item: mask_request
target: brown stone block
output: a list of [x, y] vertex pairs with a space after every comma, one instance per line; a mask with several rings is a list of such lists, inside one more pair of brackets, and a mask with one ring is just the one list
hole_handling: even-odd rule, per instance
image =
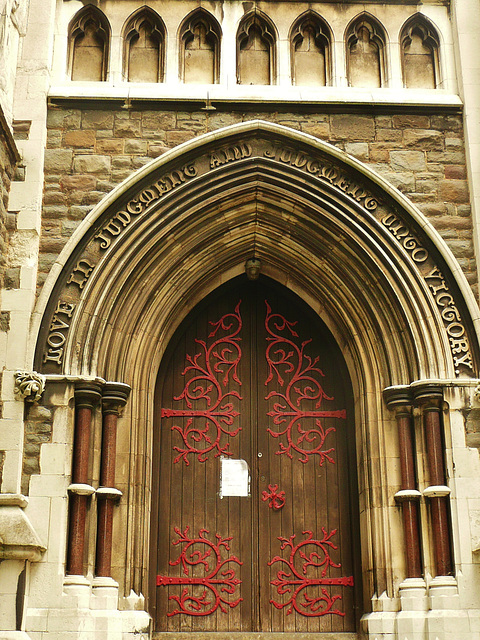
[[205, 116], [201, 119], [193, 117], [180, 117], [180, 113], [177, 118], [176, 129], [180, 131], [189, 131], [197, 133], [203, 133], [207, 131], [206, 124]]
[[42, 212], [42, 217], [45, 219], [55, 219], [60, 218], [68, 214], [68, 210], [67, 206], [63, 205], [49, 205], [43, 207]]
[[394, 129], [383, 129], [379, 128], [376, 132], [376, 140], [379, 142], [395, 142], [401, 144], [402, 140], [402, 135], [403, 137], [402, 131]]
[[146, 112], [142, 114], [142, 126], [144, 130], [159, 132], [174, 129], [176, 125], [176, 120], [175, 113], [171, 112], [163, 112], [159, 113], [155, 112]]
[[148, 150], [148, 155], [150, 158], [154, 158], [158, 157], [170, 149], [167, 146], [163, 145], [158, 145], [150, 144]]
[[370, 147], [369, 158], [371, 162], [378, 163], [389, 163], [389, 151], [381, 147], [371, 145]]
[[427, 158], [429, 162], [436, 162], [446, 164], [465, 164], [465, 156], [463, 151], [447, 151], [443, 152], [433, 151], [427, 151]]
[[62, 148], [62, 130], [49, 130], [47, 138], [47, 148]]
[[405, 130], [403, 134], [404, 143], [407, 148], [416, 147], [420, 148], [423, 150], [434, 150], [441, 151], [444, 147], [444, 137], [440, 132], [436, 131], [417, 129], [412, 130]]
[[392, 127], [392, 117], [388, 115], [376, 115], [375, 118], [375, 122], [377, 127], [380, 128], [391, 129]]
[[440, 197], [443, 201], [457, 203], [461, 204], [469, 202], [469, 195], [468, 184], [466, 180], [443, 180], [440, 185]]
[[52, 129], [79, 129], [81, 121], [81, 110], [65, 110], [49, 109], [47, 115], [47, 128]]
[[371, 116], [364, 116], [352, 114], [336, 114], [331, 116], [331, 129], [332, 139], [341, 140], [345, 139], [350, 141], [363, 140], [374, 140], [375, 128], [374, 118]]
[[431, 127], [442, 131], [447, 130], [461, 132], [459, 131], [463, 131], [463, 124], [461, 116], [451, 115], [443, 115], [441, 114], [437, 115], [431, 115]]
[[135, 139], [128, 139], [124, 141], [124, 153], [126, 154], [145, 155], [147, 152], [147, 148], [148, 144], [147, 141]]
[[118, 138], [137, 138], [141, 137], [141, 121], [128, 119], [129, 120], [123, 120], [116, 118], [114, 126], [114, 136]]
[[177, 131], [167, 131], [166, 140], [168, 145], [172, 147], [176, 146], [191, 139], [195, 136], [189, 131]]
[[71, 169], [73, 154], [72, 150], [64, 149], [45, 149], [45, 171], [49, 172], [62, 173], [69, 172]]
[[95, 188], [97, 180], [94, 176], [88, 175], [74, 175], [63, 177], [60, 182], [61, 187], [64, 191], [77, 190], [90, 190]]
[[65, 194], [60, 191], [50, 191], [45, 191], [43, 200], [44, 204], [65, 204]]
[[67, 131], [64, 136], [64, 142], [65, 146], [77, 148], [93, 148], [95, 144], [95, 130], [75, 130], [73, 131]]
[[311, 135], [324, 140], [328, 140], [330, 136], [330, 125], [326, 121], [322, 123], [310, 124], [302, 124], [301, 129], [304, 133]]
[[464, 180], [467, 177], [466, 172], [466, 167], [462, 165], [445, 165], [444, 172], [445, 178], [448, 179]]
[[392, 119], [393, 127], [397, 129], [408, 129], [412, 128], [425, 129], [429, 128], [430, 124], [430, 117], [428, 116], [411, 114], [412, 115], [402, 114], [394, 115]]
[[110, 139], [97, 139], [96, 148], [96, 152], [100, 154], [108, 155], [113, 154], [123, 154], [123, 149], [124, 141], [120, 139]]
[[74, 171], [78, 173], [109, 173], [111, 166], [111, 160], [109, 156], [89, 155], [77, 155], [74, 159]]
[[242, 115], [239, 113], [214, 112], [210, 113], [206, 122], [206, 126], [207, 130], [215, 130], [222, 127], [228, 126], [242, 122]]
[[345, 143], [345, 151], [349, 154], [353, 156], [357, 159], [361, 161], [368, 161], [369, 157], [369, 145], [365, 142], [359, 142], [355, 143]]
[[68, 218], [78, 220], [83, 220], [88, 214], [92, 210], [92, 206], [79, 205], [75, 205], [70, 207], [69, 214]]
[[114, 118], [114, 114], [109, 111], [92, 110], [94, 111], [84, 111], [82, 115], [82, 129], [113, 129]]
[[451, 239], [446, 241], [448, 245], [454, 254], [458, 258], [472, 258], [474, 255], [473, 242], [469, 239]]
[[390, 156], [392, 169], [398, 170], [417, 171], [425, 171], [426, 167], [425, 158], [425, 154], [421, 151], [391, 151]]

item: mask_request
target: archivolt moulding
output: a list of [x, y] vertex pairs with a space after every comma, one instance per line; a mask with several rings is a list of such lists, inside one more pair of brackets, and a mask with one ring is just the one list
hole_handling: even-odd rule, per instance
[[306, 134], [266, 122], [252, 121], [203, 135], [172, 150], [136, 172], [92, 210], [61, 253], [44, 286], [35, 315], [35, 334], [39, 334], [35, 367], [43, 372], [73, 375], [100, 375], [134, 384], [133, 375], [143, 387], [153, 370], [157, 368], [166, 342], [192, 305], [223, 281], [242, 272], [245, 260], [255, 254], [263, 261], [266, 275], [286, 283], [314, 306], [342, 344], [351, 363], [361, 363], [382, 386], [408, 383], [415, 379], [475, 376], [479, 315], [475, 300], [456, 260], [430, 223], [404, 196], [369, 168], [332, 146]]

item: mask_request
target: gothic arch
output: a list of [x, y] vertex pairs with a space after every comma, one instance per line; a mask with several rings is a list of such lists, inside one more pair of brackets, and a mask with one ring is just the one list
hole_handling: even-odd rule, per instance
[[180, 67], [179, 71], [181, 80], [185, 82], [199, 82], [213, 84], [219, 82], [220, 72], [220, 56], [221, 28], [214, 16], [204, 9], [200, 7], [189, 14], [182, 23], [179, 30], [179, 57]]
[[[290, 33], [290, 47], [292, 80], [294, 84], [301, 85], [306, 81], [314, 86], [331, 84], [332, 70], [332, 57], [331, 50], [332, 36], [330, 28], [320, 15], [313, 11], [306, 11], [293, 24]], [[307, 67], [318, 69], [317, 74], [308, 73]], [[309, 47], [304, 46], [308, 39]]]
[[162, 82], [164, 75], [166, 31], [165, 26], [159, 15], [153, 10], [146, 6], [141, 8], [132, 14], [126, 23], [123, 32], [124, 43], [123, 72], [125, 80], [129, 81], [150, 82]]
[[[328, 326], [345, 356], [354, 388], [360, 492], [363, 505], [361, 530], [365, 532], [362, 543], [365, 594], [393, 592], [394, 576], [391, 549], [398, 543], [400, 522], [389, 501], [387, 459], [382, 391], [391, 385], [409, 385], [415, 381], [478, 375], [478, 330], [480, 319], [471, 291], [454, 257], [428, 222], [408, 200], [374, 172], [329, 144], [291, 129], [259, 121], [252, 121], [207, 134], [177, 147], [138, 171], [92, 210], [61, 253], [44, 286], [36, 313], [36, 369], [55, 376], [119, 380], [133, 387], [120, 437], [123, 455], [129, 457], [118, 486], [142, 485], [126, 506], [128, 527], [117, 536], [127, 563], [120, 578], [127, 587], [143, 593], [148, 554], [150, 463], [153, 412], [152, 391], [165, 347], [184, 317], [205, 295], [243, 271], [246, 260], [254, 255], [262, 260], [264, 274], [298, 293]], [[466, 345], [466, 352], [452, 350], [452, 343]]]
[[69, 72], [72, 80], [103, 81], [107, 80], [110, 39], [110, 26], [106, 17], [101, 10], [93, 5], [87, 5], [76, 14], [69, 25]]
[[407, 20], [402, 28], [399, 40], [401, 48], [401, 56], [404, 85], [408, 88], [438, 88], [441, 84], [440, 61], [440, 39], [437, 30], [428, 18], [420, 13], [416, 13]]
[[262, 12], [255, 10], [243, 16], [237, 31], [237, 83], [242, 84], [262, 84], [266, 85], [275, 84], [277, 72], [276, 49], [277, 33], [273, 22]]
[[345, 34], [346, 57], [347, 63], [347, 75], [349, 86], [373, 88], [385, 86], [387, 75], [386, 45], [387, 41], [386, 31], [377, 18], [365, 12], [353, 19], [347, 27]]

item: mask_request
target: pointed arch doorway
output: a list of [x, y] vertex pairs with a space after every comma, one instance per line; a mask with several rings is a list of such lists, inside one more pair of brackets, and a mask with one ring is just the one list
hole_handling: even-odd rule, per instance
[[151, 546], [151, 610], [157, 631], [282, 632], [355, 632], [359, 608], [359, 547], [352, 387], [342, 353], [326, 326], [299, 297], [266, 277], [250, 283], [244, 275], [215, 291], [189, 314], [166, 350], [157, 381], [154, 444]]

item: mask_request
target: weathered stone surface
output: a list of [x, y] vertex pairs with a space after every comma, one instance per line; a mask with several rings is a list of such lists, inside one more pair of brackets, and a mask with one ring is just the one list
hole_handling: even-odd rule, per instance
[[147, 141], [139, 140], [136, 139], [130, 140], [129, 139], [124, 141], [124, 154], [130, 154], [143, 155], [147, 153], [147, 149], [148, 145]]
[[425, 150], [443, 150], [444, 146], [444, 137], [440, 132], [436, 131], [417, 129], [403, 131], [403, 140], [406, 148], [411, 148], [413, 147]]
[[448, 115], [441, 114], [437, 115], [431, 115], [431, 127], [439, 130], [463, 131], [463, 127], [462, 118], [458, 116], [452, 115]]
[[148, 152], [148, 156], [151, 158], [155, 158], [159, 156], [164, 154], [165, 152], [169, 150], [169, 148], [163, 145], [149, 145]]
[[403, 134], [402, 130], [392, 129], [376, 129], [376, 140], [380, 142], [393, 142], [397, 143], [401, 145]]
[[76, 155], [74, 161], [74, 171], [81, 173], [109, 173], [111, 166], [111, 159], [109, 156], [89, 155]]
[[80, 148], [93, 148], [95, 145], [95, 132], [92, 130], [76, 130], [74, 131], [67, 131], [64, 136], [64, 141], [65, 145], [69, 147]]
[[368, 161], [369, 157], [369, 145], [366, 143], [345, 143], [345, 151], [349, 154], [353, 156], [357, 159], [361, 161]]
[[446, 179], [454, 179], [463, 180], [467, 178], [466, 167], [461, 165], [445, 165], [444, 174]]
[[71, 176], [65, 176], [61, 179], [60, 184], [62, 189], [66, 191], [73, 190], [85, 190], [94, 189], [96, 185], [97, 180], [94, 176], [86, 175], [73, 175]]
[[6, 289], [18, 289], [20, 286], [20, 268], [8, 268], [5, 270], [4, 283]]
[[420, 171], [425, 171], [426, 168], [425, 155], [422, 151], [391, 151], [390, 153], [391, 165], [393, 169], [397, 170]]
[[440, 186], [440, 198], [445, 201], [463, 204], [469, 202], [469, 195], [468, 184], [466, 180], [443, 180]]
[[413, 129], [417, 128], [421, 129], [425, 129], [429, 128], [430, 122], [430, 117], [428, 116], [412, 114], [401, 114], [395, 115], [392, 118], [393, 127], [397, 129]]
[[337, 114], [331, 116], [331, 133], [333, 139], [354, 141], [359, 140], [370, 140], [374, 138], [375, 128], [373, 117], [350, 114]]
[[68, 172], [71, 170], [73, 155], [73, 151], [66, 149], [45, 149], [45, 170], [50, 172], [61, 173]]
[[96, 147], [97, 153], [105, 155], [114, 155], [123, 153], [124, 140], [120, 139], [108, 139], [103, 139], [97, 140]]
[[82, 119], [81, 124], [83, 129], [95, 129], [102, 130], [109, 129], [109, 130], [113, 129], [114, 118], [114, 114], [109, 111], [93, 111], [85, 110], [82, 114]]
[[116, 120], [114, 127], [114, 133], [115, 137], [126, 138], [130, 138], [141, 137], [141, 122], [138, 120]]
[[307, 134], [312, 135], [320, 139], [325, 140], [329, 138], [330, 134], [330, 127], [329, 123], [325, 123], [305, 124], [302, 125], [302, 131]]
[[0, 330], [1, 332], [5, 332], [9, 331], [10, 327], [10, 311], [1, 311], [0, 314]]

